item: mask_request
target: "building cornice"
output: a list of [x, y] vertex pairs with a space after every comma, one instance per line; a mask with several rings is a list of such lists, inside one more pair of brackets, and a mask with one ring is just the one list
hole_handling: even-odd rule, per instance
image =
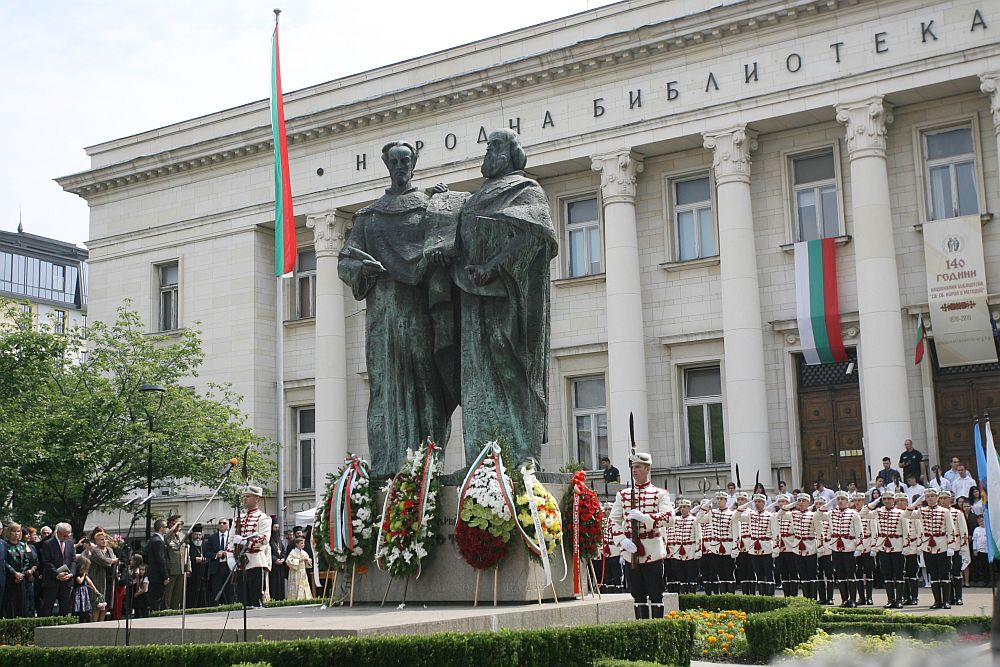
[[[286, 120], [289, 146], [307, 144], [396, 121], [434, 114], [516, 91], [527, 90], [560, 81], [593, 76], [595, 72], [646, 61], [727, 38], [834, 11], [842, 6], [859, 4], [863, 0], [773, 0], [762, 3], [744, 2], [726, 6], [716, 6], [702, 12], [624, 31], [478, 70], [436, 80], [415, 88], [390, 92], [371, 98]], [[94, 195], [176, 175], [200, 171], [272, 151], [271, 128], [265, 124], [242, 131], [56, 179], [61, 188], [87, 199]], [[238, 109], [239, 116], [254, 111], [255, 104]], [[264, 111], [267, 101], [255, 103]]]

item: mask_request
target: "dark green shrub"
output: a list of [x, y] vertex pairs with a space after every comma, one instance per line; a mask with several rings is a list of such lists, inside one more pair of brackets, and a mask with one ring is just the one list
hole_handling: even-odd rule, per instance
[[36, 627], [56, 625], [74, 624], [78, 622], [76, 617], [68, 616], [51, 616], [51, 617], [0, 619], [0, 645], [34, 645], [34, 631]]
[[766, 596], [748, 596], [731, 594], [715, 595], [693, 594], [683, 594], [678, 597], [680, 610], [697, 609], [702, 609], [709, 611], [737, 610], [752, 613], [766, 612], [786, 607], [795, 600], [806, 601], [801, 598], [786, 598]]
[[829, 618], [834, 616], [845, 617], [882, 617], [890, 615], [890, 611], [883, 608], [862, 608], [824, 608], [824, 618]]
[[[921, 615], [901, 613], [893, 613], [869, 619], [873, 622], [891, 624], [928, 624], [949, 626], [963, 632], [978, 634], [989, 633], [991, 629], [992, 617], [979, 615], [973, 616], [951, 616]], [[827, 612], [823, 618], [823, 623], [830, 622], [858, 621], [862, 620], [855, 617], [849, 617], [839, 611], [835, 613]]]
[[945, 639], [956, 634], [955, 628], [949, 625], [930, 623], [899, 622], [897, 623], [871, 620], [873, 621], [823, 621], [819, 627], [830, 634], [838, 634], [882, 635], [891, 634], [915, 637], [924, 637], [939, 640]]
[[599, 659], [593, 663], [593, 667], [664, 667], [658, 663], [654, 663], [646, 661], [634, 661], [611, 659]]
[[568, 656], [585, 665], [602, 658], [649, 661], [670, 665], [689, 666], [694, 645], [695, 623], [683, 620], [657, 620], [562, 628], [474, 633], [444, 633], [420, 636], [391, 635], [236, 644], [162, 645], [123, 647], [79, 647], [52, 649], [29, 647], [0, 648], [0, 664], [25, 667], [172, 667], [197, 664], [230, 665], [242, 662], [266, 662], [275, 667], [325, 667], [329, 665], [391, 665], [401, 667], [437, 667], [450, 666], [488, 667], [547, 666], [564, 663]]
[[750, 655], [757, 659], [768, 660], [788, 648], [792, 648], [812, 637], [819, 625], [824, 610], [814, 601], [798, 598], [788, 599], [787, 606], [770, 611], [748, 615], [744, 624]]

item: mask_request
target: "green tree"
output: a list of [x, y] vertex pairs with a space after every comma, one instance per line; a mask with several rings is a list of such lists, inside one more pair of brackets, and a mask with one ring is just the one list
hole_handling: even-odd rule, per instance
[[[44, 358], [13, 383], [22, 385], [35, 380], [30, 401], [14, 400], [2, 413], [13, 417], [4, 432], [7, 440], [0, 445], [15, 456], [8, 463], [15, 475], [8, 491], [14, 516], [22, 520], [66, 520], [80, 535], [91, 512], [118, 509], [131, 494], [145, 491], [150, 468], [154, 487], [216, 486], [220, 467], [249, 447], [248, 468], [252, 480], [267, 480], [273, 475], [273, 446], [248, 429], [239, 407], [241, 398], [227, 385], [212, 385], [201, 395], [190, 386], [204, 358], [199, 333], [190, 329], [171, 336], [145, 334], [142, 320], [126, 301], [113, 324], [96, 322], [87, 330], [86, 355], [79, 355], [84, 343], [78, 330], [62, 335], [10, 327], [0, 334], [0, 356], [9, 350]], [[223, 496], [235, 501], [243, 477], [234, 472], [223, 489]], [[139, 386], [148, 383], [163, 387], [162, 399], [139, 392]], [[147, 424], [147, 412], [155, 412], [152, 432]], [[0, 359], [0, 370], [15, 360]]]

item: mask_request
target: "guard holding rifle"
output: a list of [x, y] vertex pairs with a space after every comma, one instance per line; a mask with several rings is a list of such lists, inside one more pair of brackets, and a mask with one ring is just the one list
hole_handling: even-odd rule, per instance
[[241, 571], [240, 576], [245, 577], [245, 581], [237, 588], [242, 598], [245, 590], [244, 604], [249, 608], [263, 607], [262, 601], [265, 573], [270, 570], [271, 565], [269, 541], [271, 529], [271, 517], [261, 512], [259, 505], [263, 492], [260, 486], [247, 485], [243, 495], [243, 503], [246, 511], [234, 524], [238, 533], [231, 538], [231, 547], [237, 566]]
[[630, 592], [635, 600], [635, 618], [662, 618], [664, 614], [663, 603], [664, 559], [666, 555], [664, 533], [673, 523], [673, 508], [667, 491], [654, 486], [650, 481], [652, 459], [649, 453], [640, 453], [633, 454], [631, 465], [633, 487], [618, 490], [611, 512], [612, 539], [621, 550]]

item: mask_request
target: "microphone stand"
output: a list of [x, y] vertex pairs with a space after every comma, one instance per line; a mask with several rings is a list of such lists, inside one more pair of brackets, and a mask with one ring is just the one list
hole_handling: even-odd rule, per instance
[[133, 611], [133, 596], [134, 584], [131, 567], [131, 561], [132, 549], [130, 541], [131, 532], [138, 517], [144, 510], [144, 503], [140, 503], [135, 511], [133, 512], [129, 527], [126, 533], [123, 554], [125, 557], [125, 566], [128, 573], [128, 586], [126, 591], [125, 602], [126, 606], [125, 613], [125, 646], [130, 646], [130, 622]]

